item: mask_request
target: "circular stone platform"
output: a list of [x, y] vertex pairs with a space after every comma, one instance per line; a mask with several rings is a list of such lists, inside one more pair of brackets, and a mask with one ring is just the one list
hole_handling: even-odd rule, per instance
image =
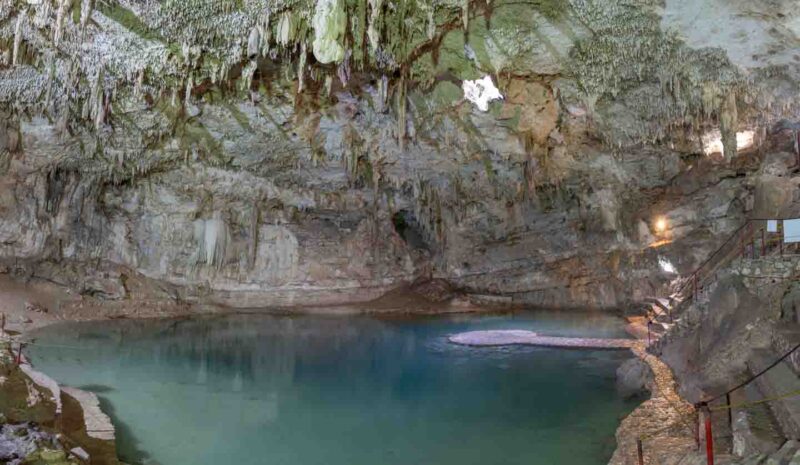
[[630, 349], [638, 345], [639, 341], [631, 339], [574, 338], [541, 336], [534, 332], [523, 330], [486, 330], [484, 331], [474, 331], [456, 334], [449, 337], [449, 341], [456, 344], [472, 346], [530, 345], [548, 347], [582, 348], [589, 349]]

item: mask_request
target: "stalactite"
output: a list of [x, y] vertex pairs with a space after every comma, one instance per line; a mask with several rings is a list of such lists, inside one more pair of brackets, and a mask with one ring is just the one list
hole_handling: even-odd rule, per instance
[[249, 268], [253, 269], [255, 265], [257, 252], [258, 240], [259, 211], [258, 202], [254, 201], [251, 208], [251, 214], [249, 232], [249, 250], [248, 254]]
[[380, 44], [378, 26], [383, 0], [369, 0], [370, 9], [370, 16], [367, 34], [368, 39], [373, 50], [379, 50]]
[[378, 111], [382, 113], [386, 111], [387, 107], [388, 91], [389, 84], [387, 75], [383, 75], [378, 83]]
[[282, 14], [277, 26], [276, 39], [279, 44], [284, 47], [288, 47], [294, 40], [294, 24], [291, 12], [286, 12]]
[[251, 60], [242, 70], [242, 78], [240, 84], [240, 90], [243, 92], [248, 92], [251, 88], [254, 75], [257, 68], [257, 63], [255, 60]]
[[432, 41], [435, 37], [436, 31], [436, 23], [434, 15], [435, 11], [434, 10], [434, 5], [429, 5], [427, 12], [427, 27], [426, 31], [428, 39]]
[[720, 130], [722, 138], [723, 152], [726, 158], [731, 159], [737, 155], [737, 138], [736, 136], [738, 127], [738, 112], [736, 98], [736, 91], [730, 90], [727, 95], [720, 110]]
[[103, 127], [105, 120], [105, 104], [103, 83], [104, 79], [104, 74], [102, 69], [100, 69], [97, 74], [96, 79], [91, 92], [89, 103], [89, 109], [90, 115], [97, 130]]
[[346, 86], [350, 79], [351, 72], [350, 67], [350, 59], [352, 55], [352, 50], [347, 50], [344, 57], [343, 61], [338, 65], [337, 70], [337, 74], [342, 85]]
[[268, 56], [270, 49], [270, 29], [271, 11], [268, 7], [264, 13], [260, 16], [256, 26], [259, 34], [259, 45], [261, 56]]
[[188, 106], [191, 102], [192, 91], [194, 86], [193, 79], [193, 74], [189, 73], [187, 77], [185, 89], [184, 104]]
[[94, 6], [94, 0], [82, 0], [81, 7], [80, 24], [81, 30], [85, 30], [89, 20], [93, 12]]
[[407, 126], [406, 117], [407, 104], [406, 91], [406, 82], [405, 75], [402, 75], [399, 82], [397, 91], [398, 129], [398, 143], [402, 151], [405, 147], [405, 142]]
[[56, 18], [56, 26], [54, 32], [54, 36], [53, 40], [55, 47], [59, 46], [62, 34], [63, 34], [64, 22], [73, 0], [61, 0], [60, 3]]
[[22, 31], [26, 15], [26, 11], [22, 11], [18, 14], [15, 28], [15, 32], [13, 46], [12, 61], [12, 65], [17, 65], [19, 60], [19, 54], [22, 38]]
[[304, 89], [305, 69], [306, 65], [307, 55], [306, 41], [304, 39], [301, 43], [300, 51], [300, 55], [299, 59], [297, 72], [298, 76], [298, 93], [301, 93]]
[[136, 80], [134, 86], [134, 96], [139, 97], [141, 94], [144, 83], [144, 79], [145, 73], [143, 69], [138, 72]]
[[258, 27], [253, 27], [250, 32], [247, 43], [247, 57], [251, 59], [257, 57], [260, 53], [260, 33]]

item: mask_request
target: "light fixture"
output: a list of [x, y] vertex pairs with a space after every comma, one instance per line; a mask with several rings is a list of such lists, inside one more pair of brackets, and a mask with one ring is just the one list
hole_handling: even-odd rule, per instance
[[657, 233], [662, 233], [666, 232], [668, 225], [667, 219], [663, 216], [660, 216], [655, 219], [654, 224], [655, 229]]

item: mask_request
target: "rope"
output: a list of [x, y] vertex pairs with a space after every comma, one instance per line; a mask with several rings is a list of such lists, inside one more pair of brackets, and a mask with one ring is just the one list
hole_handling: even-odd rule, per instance
[[725, 392], [703, 403], [707, 404], [713, 402], [748, 384], [779, 364], [781, 362], [787, 358], [793, 353], [800, 348], [800, 343], [799, 343], [781, 357], [771, 364], [762, 370], [745, 381], [732, 388]]
[[724, 410], [733, 409], [746, 408], [759, 405], [770, 402], [784, 399], [800, 395], [800, 389], [797, 390], [778, 395], [773, 397], [760, 399], [760, 400], [735, 404], [717, 406], [713, 407], [709, 407], [709, 410], [714, 411], [720, 411]]

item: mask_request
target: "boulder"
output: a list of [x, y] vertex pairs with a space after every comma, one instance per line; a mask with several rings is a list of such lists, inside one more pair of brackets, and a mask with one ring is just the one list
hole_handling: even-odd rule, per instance
[[653, 372], [645, 362], [638, 358], [633, 358], [625, 362], [617, 369], [616, 376], [616, 388], [618, 393], [625, 398], [629, 398], [645, 394], [648, 391], [652, 390], [654, 379]]
[[761, 175], [755, 184], [754, 205], [753, 212], [755, 217], [766, 218], [772, 218], [779, 217], [784, 210], [792, 204], [797, 185], [791, 179], [770, 175]]

